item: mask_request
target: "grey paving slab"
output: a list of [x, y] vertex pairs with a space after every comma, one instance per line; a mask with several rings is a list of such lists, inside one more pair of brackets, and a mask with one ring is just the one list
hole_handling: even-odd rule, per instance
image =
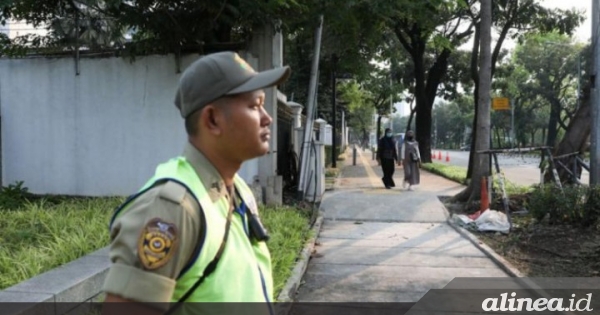
[[317, 289], [309, 291], [305, 291], [302, 296], [302, 299], [311, 301], [312, 302], [346, 302], [350, 301], [354, 302], [383, 303], [415, 302], [422, 298], [428, 291], [416, 291], [412, 290], [408, 291], [392, 291], [370, 290], [352, 289], [338, 290], [330, 293], [328, 288], [321, 290], [317, 288]]
[[376, 189], [366, 189], [357, 191], [345, 192], [339, 192], [330, 196], [322, 201], [321, 206], [323, 210], [323, 214], [326, 219], [343, 220], [355, 220], [403, 222], [443, 222], [447, 220], [447, 215], [441, 203], [435, 195], [414, 193], [416, 191], [407, 191]]
[[[328, 239], [349, 239], [358, 242], [365, 242], [369, 245], [386, 246], [396, 246], [413, 247], [417, 246], [426, 247], [432, 246], [436, 247], [451, 240], [463, 239], [454, 229], [445, 223], [399, 223], [377, 222], [364, 222], [342, 221], [325, 220], [323, 224], [323, 228], [319, 236], [326, 241], [334, 241]], [[371, 241], [377, 241], [373, 244]]]
[[[296, 296], [297, 302], [417, 302], [428, 290], [442, 288], [456, 277], [508, 277], [506, 273], [473, 244], [446, 223], [448, 213], [437, 196], [452, 195], [461, 191], [465, 187], [429, 173], [422, 172], [420, 185], [413, 191], [405, 191], [400, 188], [388, 190], [381, 187], [381, 173], [379, 167], [369, 158], [371, 153], [367, 152], [359, 159], [360, 165], [342, 168], [342, 176], [333, 192], [328, 192], [322, 201], [320, 210], [325, 219], [317, 240], [316, 253], [310, 261]], [[403, 171], [397, 168], [396, 184], [401, 184], [398, 178]]]
[[366, 265], [418, 267], [444, 267], [461, 268], [468, 266], [471, 268], [487, 268], [496, 269], [497, 267], [488, 257], [475, 252], [466, 254], [463, 253], [470, 250], [467, 244], [463, 244], [460, 248], [465, 250], [462, 252], [454, 251], [455, 255], [450, 255], [446, 252], [443, 256], [439, 255], [439, 251], [435, 251], [431, 249], [411, 248], [407, 248], [403, 251], [399, 251], [394, 248], [386, 247], [336, 247], [320, 246], [318, 249], [319, 257], [314, 258], [313, 264]]
[[[309, 266], [305, 278], [305, 283], [302, 287], [297, 297], [298, 301], [315, 301], [313, 300], [335, 302], [348, 301], [357, 302], [375, 302], [365, 295], [339, 300], [343, 295], [348, 297], [358, 289], [362, 291], [384, 292], [403, 293], [395, 295], [388, 295], [377, 301], [394, 302], [415, 302], [419, 300], [410, 298], [421, 297], [420, 293], [424, 293], [431, 289], [441, 289], [455, 277], [501, 277], [506, 275], [498, 269], [466, 268], [462, 267], [458, 268], [445, 267], [435, 268], [428, 267], [420, 268], [399, 266], [363, 265], [333, 265], [313, 264]], [[396, 297], [397, 299], [388, 300], [392, 297]]]

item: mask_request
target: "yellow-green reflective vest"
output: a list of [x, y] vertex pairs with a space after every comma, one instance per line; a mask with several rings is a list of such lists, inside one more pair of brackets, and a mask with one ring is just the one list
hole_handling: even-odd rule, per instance
[[[193, 293], [185, 302], [259, 302], [265, 305], [272, 302], [273, 290], [272, 268], [270, 254], [265, 242], [250, 241], [247, 233], [248, 227], [246, 216], [242, 216], [235, 211], [233, 215], [228, 240], [216, 269]], [[206, 267], [215, 256], [223, 239], [229, 205], [224, 198], [213, 204], [201, 180], [187, 160], [183, 157], [176, 157], [158, 166], [154, 175], [142, 188], [137, 194], [131, 197], [119, 208], [115, 211], [111, 224], [114, 218], [126, 211], [131, 201], [148, 189], [155, 183], [166, 179], [176, 181], [186, 186], [199, 202], [206, 222], [205, 227], [200, 233], [205, 233], [204, 242], [197, 245], [201, 247], [198, 253], [182, 272], [176, 281], [176, 286], [171, 302], [177, 302], [194, 284], [201, 276]], [[236, 174], [234, 182], [237, 189], [247, 207], [252, 207], [256, 210], [256, 203], [252, 192], [243, 179]]]

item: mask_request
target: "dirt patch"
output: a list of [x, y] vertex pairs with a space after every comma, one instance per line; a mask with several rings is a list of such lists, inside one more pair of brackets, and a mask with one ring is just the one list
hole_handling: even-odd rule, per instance
[[[477, 237], [524, 274], [531, 277], [594, 277], [600, 275], [600, 229], [596, 227], [585, 229], [567, 225], [551, 225], [536, 222], [527, 214], [512, 214], [513, 229], [509, 235], [504, 235], [500, 233], [471, 232]], [[473, 206], [468, 207], [464, 204], [450, 202], [449, 198], [440, 197], [442, 201], [451, 213], [466, 214], [474, 212]], [[511, 211], [521, 211], [526, 196], [511, 196]], [[495, 202], [490, 208], [503, 211], [501, 203]]]

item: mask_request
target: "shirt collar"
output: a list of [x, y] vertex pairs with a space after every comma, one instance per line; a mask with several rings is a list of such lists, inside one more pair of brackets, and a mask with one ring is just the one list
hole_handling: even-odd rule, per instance
[[183, 154], [185, 158], [191, 165], [201, 180], [213, 203], [223, 197], [228, 197], [227, 189], [223, 179], [217, 170], [204, 154], [194, 147], [191, 143], [187, 142], [184, 149]]

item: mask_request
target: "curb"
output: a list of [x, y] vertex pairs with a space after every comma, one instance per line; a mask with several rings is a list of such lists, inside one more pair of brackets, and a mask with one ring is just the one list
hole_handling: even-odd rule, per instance
[[[443, 202], [440, 202], [447, 215], [446, 222], [455, 230], [462, 236], [466, 238], [503, 270], [512, 277], [519, 278], [525, 278], [526, 276], [509, 262], [497, 253], [491, 248], [469, 231], [458, 225], [452, 221], [452, 214], [446, 207]], [[445, 177], [435, 173], [429, 172], [435, 176], [445, 178]]]
[[498, 254], [491, 248], [469, 231], [455, 224], [450, 217], [446, 222], [460, 234], [467, 239], [472, 243], [487, 256], [497, 265], [503, 269], [507, 273], [512, 277], [521, 278], [527, 277], [504, 258]]
[[301, 283], [302, 278], [306, 270], [316, 243], [324, 217], [319, 213], [317, 218], [309, 232], [313, 235], [307, 242], [300, 254], [297, 262], [291, 274], [282, 290], [277, 298], [277, 302], [293, 302], [293, 297], [295, 294]]

